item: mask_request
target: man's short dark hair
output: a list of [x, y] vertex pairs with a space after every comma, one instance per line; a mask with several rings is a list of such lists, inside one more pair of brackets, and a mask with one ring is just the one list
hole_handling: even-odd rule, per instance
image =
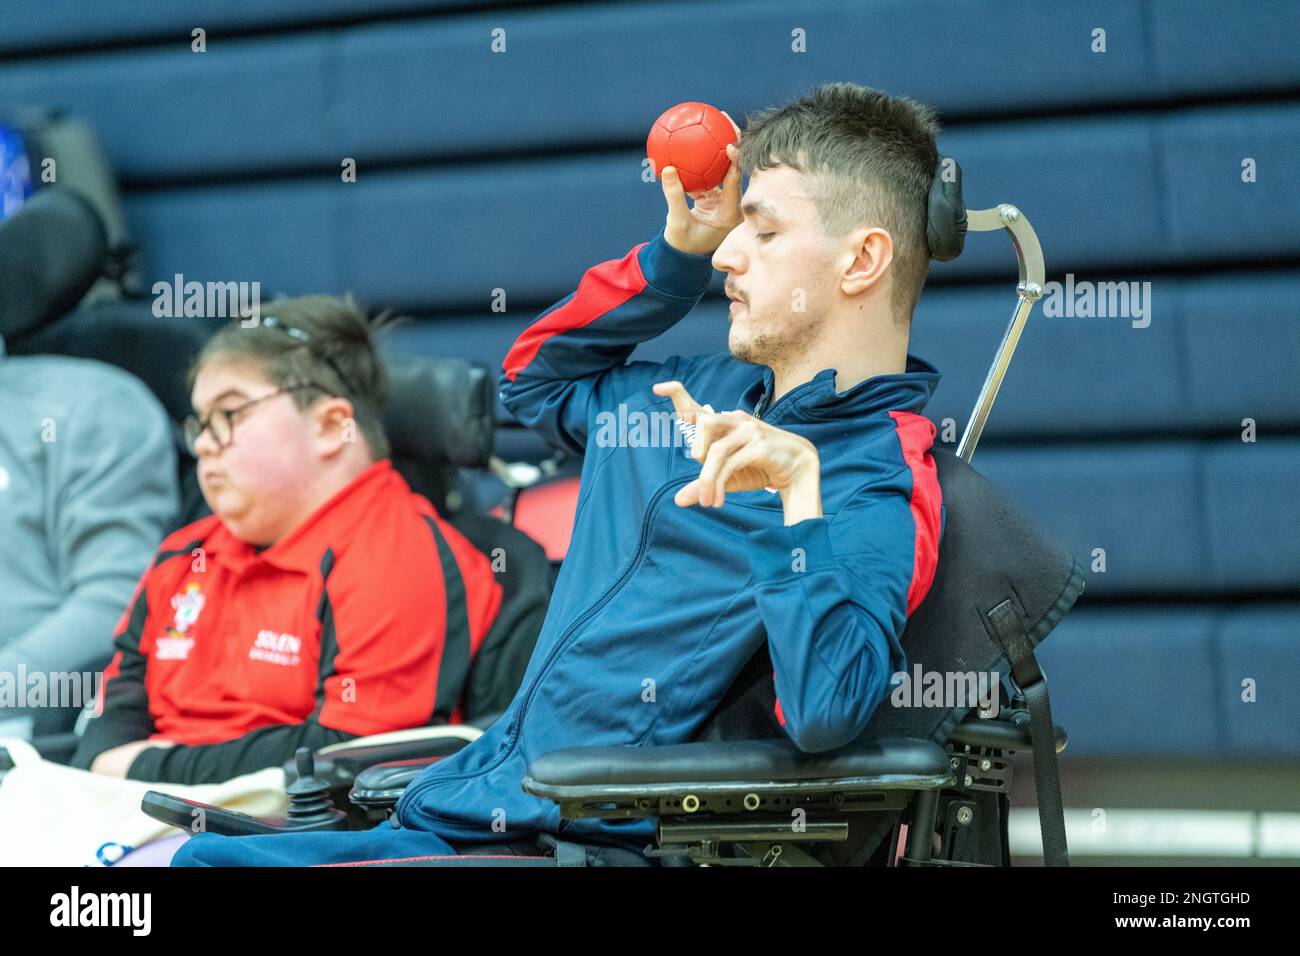
[[349, 295], [343, 298], [321, 295], [309, 295], [261, 304], [258, 324], [245, 327], [240, 319], [220, 329], [205, 345], [188, 375], [191, 392], [200, 369], [214, 358], [230, 361], [247, 361], [258, 367], [277, 388], [314, 382], [320, 389], [302, 389], [292, 393], [299, 408], [307, 407], [326, 393], [348, 399], [353, 404], [355, 425], [365, 437], [374, 460], [386, 458], [391, 454], [382, 419], [388, 384], [386, 370], [374, 346], [371, 329], [383, 324], [384, 315], [372, 323]]
[[933, 111], [920, 103], [863, 86], [844, 82], [823, 85], [799, 100], [749, 116], [741, 142], [740, 164], [745, 175], [780, 165], [808, 174], [813, 180], [810, 188], [825, 234], [836, 239], [861, 226], [881, 226], [891, 234], [894, 244], [892, 304], [899, 322], [907, 323], [923, 288], [929, 264], [926, 230], [929, 191], [938, 163], [936, 138], [940, 128]]

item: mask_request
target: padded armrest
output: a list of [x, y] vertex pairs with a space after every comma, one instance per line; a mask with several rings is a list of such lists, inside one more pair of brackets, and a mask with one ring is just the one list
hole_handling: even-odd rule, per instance
[[480, 727], [464, 724], [449, 724], [420, 727], [361, 737], [324, 747], [317, 751], [317, 757], [329, 757], [357, 749], [410, 744], [420, 742], [447, 739], [456, 739], [467, 743], [477, 739], [484, 732]]
[[[1009, 751], [1021, 751], [1028, 752], [1032, 750], [1032, 740], [1030, 734], [1030, 716], [1027, 710], [1005, 711], [999, 719], [980, 719], [970, 715], [952, 730], [949, 736], [950, 743]], [[1064, 752], [1068, 742], [1068, 734], [1062, 726], [1053, 725], [1055, 749], [1057, 753]]]
[[[388, 762], [423, 759], [426, 763], [458, 751], [482, 734], [482, 729], [465, 725], [443, 725], [369, 736], [322, 748], [315, 754], [315, 775], [327, 782], [331, 789], [350, 787], [365, 769]], [[296, 762], [291, 759], [283, 765], [288, 784], [297, 779]]]
[[533, 762], [523, 784], [527, 792], [560, 803], [567, 815], [617, 816], [658, 815], [680, 808], [688, 814], [712, 801], [713, 807], [731, 808], [733, 797], [752, 809], [779, 797], [813, 796], [832, 792], [852, 797], [888, 790], [937, 789], [955, 783], [945, 750], [933, 741], [904, 738], [882, 738], [853, 744], [827, 753], [803, 753], [789, 740], [704, 742], [645, 748], [615, 747], [565, 749], [548, 753]]
[[387, 809], [396, 805], [406, 787], [428, 767], [444, 758], [440, 756], [425, 756], [417, 758], [387, 762], [371, 766], [357, 774], [353, 787], [349, 795], [349, 802], [366, 809], [374, 810]]

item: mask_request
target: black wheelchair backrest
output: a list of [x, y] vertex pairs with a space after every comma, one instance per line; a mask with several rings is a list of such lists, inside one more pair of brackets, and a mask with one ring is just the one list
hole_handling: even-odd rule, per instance
[[[901, 639], [910, 666], [941, 674], [1009, 674], [1010, 663], [997, 632], [1006, 620], [1014, 622], [1032, 651], [1069, 611], [1085, 588], [1082, 567], [1069, 551], [1052, 540], [995, 485], [952, 451], [936, 448], [932, 450], [947, 514], [935, 578], [928, 594], [909, 619]], [[941, 744], [973, 707], [898, 707], [880, 706], [865, 732], [868, 737], [902, 736], [932, 739]]]
[[[947, 515], [934, 580], [927, 596], [910, 617], [901, 638], [910, 669], [919, 666], [924, 673], [950, 674], [1009, 674], [1009, 662], [995, 631], [998, 625], [1013, 620], [1031, 649], [1039, 644], [1071, 608], [1085, 587], [1082, 568], [1068, 551], [1051, 540], [990, 481], [949, 450], [932, 449]], [[784, 735], [774, 716], [775, 698], [771, 663], [765, 641], [700, 731], [696, 740], [760, 739]], [[878, 708], [862, 737], [909, 737], [945, 743], [954, 727], [974, 708], [970, 706], [893, 706], [887, 701]]]
[[12, 340], [63, 315], [79, 301], [100, 275], [108, 250], [106, 228], [91, 204], [79, 194], [67, 188], [49, 187], [37, 192], [9, 218], [0, 222], [0, 337]]

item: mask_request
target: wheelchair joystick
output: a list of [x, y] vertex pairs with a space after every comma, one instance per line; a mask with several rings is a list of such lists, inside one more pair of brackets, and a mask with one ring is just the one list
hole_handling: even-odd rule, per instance
[[330, 822], [347, 818], [345, 813], [334, 808], [329, 796], [329, 787], [325, 781], [315, 775], [314, 757], [310, 748], [302, 747], [295, 752], [297, 773], [295, 781], [285, 789], [290, 802], [287, 811], [287, 820], [295, 825]]
[[212, 833], [235, 836], [347, 829], [348, 814], [333, 808], [327, 782], [315, 776], [313, 752], [308, 748], [299, 748], [295, 754], [297, 779], [285, 789], [289, 800], [286, 818], [262, 818], [156, 791], [148, 791], [142, 799], [141, 808], [150, 817], [181, 829], [196, 832], [193, 828], [195, 820], [203, 820], [203, 830]]

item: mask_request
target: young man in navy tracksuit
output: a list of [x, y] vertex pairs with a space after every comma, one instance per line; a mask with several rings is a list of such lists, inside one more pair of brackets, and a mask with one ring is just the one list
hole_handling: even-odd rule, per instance
[[[935, 429], [920, 413], [940, 378], [933, 366], [907, 353], [909, 322], [928, 267], [925, 208], [937, 161], [934, 116], [922, 106], [849, 84], [833, 84], [751, 121], [722, 187], [687, 198], [673, 168], [660, 171], [669, 212], [657, 237], [585, 272], [576, 291], [547, 310], [521, 335], [505, 359], [500, 396], [515, 415], [550, 441], [585, 455], [573, 537], [536, 650], [510, 709], [480, 739], [426, 771], [406, 789], [392, 821], [362, 832], [227, 838], [201, 834], [180, 850], [177, 862], [216, 865], [306, 864], [482, 852], [543, 833], [640, 849], [648, 844], [654, 821], [560, 820], [558, 807], [520, 789], [528, 764], [547, 751], [573, 746], [649, 746], [689, 742], [763, 641], [773, 661], [778, 720], [800, 749], [819, 752], [853, 741], [888, 694], [892, 674], [908, 669], [898, 637], [932, 583], [944, 518], [931, 447]], [[628, 363], [632, 349], [682, 321], [705, 292], [714, 268], [724, 272], [730, 305], [729, 353]], [[693, 437], [693, 447], [663, 440], [677, 429]], [[752, 175], [742, 198], [741, 169]]]

